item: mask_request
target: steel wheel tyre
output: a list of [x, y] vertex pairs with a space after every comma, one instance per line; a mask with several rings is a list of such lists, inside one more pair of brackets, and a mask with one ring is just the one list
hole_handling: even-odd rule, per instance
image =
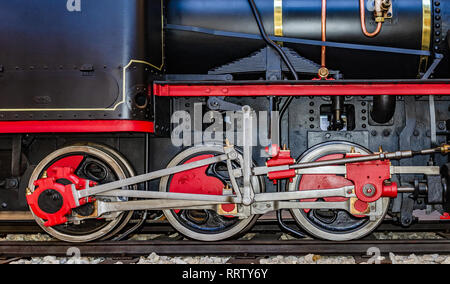
[[[257, 220], [259, 216], [257, 215], [249, 217], [250, 218], [240, 220], [236, 218], [233, 225], [220, 232], [208, 232], [206, 228], [203, 230], [190, 226], [184, 222], [174, 210], [163, 210], [164, 214], [171, 225], [181, 234], [189, 238], [202, 241], [218, 241], [228, 239], [244, 233], [252, 227]], [[206, 154], [210, 154], [219, 155], [224, 154], [223, 146], [197, 146], [186, 150], [177, 155], [168, 165], [168, 167], [173, 167], [184, 163], [191, 158], [200, 156]], [[165, 192], [169, 191], [170, 187], [170, 182], [173, 176], [162, 178], [160, 184], [160, 191]], [[263, 192], [263, 186], [262, 182], [259, 178], [255, 177], [252, 180], [252, 185], [254, 189], [255, 193]], [[242, 156], [239, 154], [239, 163], [242, 164]], [[213, 216], [213, 218], [219, 217], [222, 218], [227, 218], [218, 215], [214, 212], [218, 216]], [[195, 211], [193, 210], [183, 210], [186, 211]], [[213, 210], [204, 210], [208, 212]]]
[[[130, 164], [119, 153], [108, 147], [96, 144], [77, 144], [77, 145], [66, 147], [53, 152], [40, 162], [33, 172], [30, 178], [28, 187], [33, 191], [34, 189], [34, 181], [42, 177], [45, 170], [58, 161], [68, 157], [79, 156], [83, 156], [83, 160], [80, 162], [79, 167], [76, 172], [83, 167], [93, 166], [91, 164], [87, 165], [84, 163], [90, 163], [95, 164], [95, 162], [101, 163], [107, 166], [108, 170], [115, 176], [107, 179], [124, 179], [135, 175]], [[50, 227], [44, 226], [44, 220], [38, 217], [30, 210], [39, 226], [46, 232], [57, 239], [64, 241], [78, 243], [110, 238], [120, 231], [128, 222], [133, 215], [133, 211], [116, 213], [109, 221], [98, 221], [98, 224], [94, 224], [83, 232], [82, 226], [73, 224]], [[94, 220], [86, 220], [85, 222], [94, 223]], [[117, 197], [115, 201], [121, 201]], [[134, 186], [129, 189], [137, 188]], [[96, 177], [90, 177], [91, 180]], [[109, 180], [107, 182], [113, 181]]]
[[[350, 227], [346, 230], [338, 230], [334, 231], [329, 228], [327, 228], [314, 220], [310, 215], [312, 210], [307, 214], [305, 210], [293, 209], [291, 212], [299, 226], [301, 227], [311, 235], [317, 238], [334, 241], [344, 241], [362, 238], [374, 231], [382, 222], [388, 210], [390, 199], [388, 198], [383, 198], [382, 216], [375, 221], [371, 221], [366, 218], [359, 221], [355, 220], [355, 227]], [[350, 153], [352, 146], [358, 152], [362, 154], [370, 154], [370, 151], [358, 145], [345, 142], [330, 142], [318, 145], [312, 148], [300, 157], [299, 162], [310, 162], [319, 159], [328, 155], [341, 154]], [[288, 188], [289, 191], [298, 191], [302, 177], [303, 176], [296, 176]], [[352, 215], [344, 211], [340, 211], [337, 216], [344, 216], [344, 214], [348, 214], [350, 219]]]

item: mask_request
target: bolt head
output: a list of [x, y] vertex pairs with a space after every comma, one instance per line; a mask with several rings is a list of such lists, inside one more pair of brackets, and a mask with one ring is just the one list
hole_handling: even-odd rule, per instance
[[376, 189], [374, 185], [370, 184], [366, 184], [365, 186], [364, 184], [363, 191], [362, 189], [364, 195], [368, 197], [371, 197], [375, 195], [376, 191]]

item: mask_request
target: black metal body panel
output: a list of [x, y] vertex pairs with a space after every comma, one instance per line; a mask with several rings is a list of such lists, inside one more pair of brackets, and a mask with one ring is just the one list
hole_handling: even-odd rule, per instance
[[[381, 34], [374, 38], [365, 37], [361, 30], [358, 1], [350, 0], [327, 0], [327, 41], [395, 47], [422, 50], [422, 28], [423, 0], [393, 0], [394, 17], [385, 22]], [[196, 33], [170, 30], [167, 37], [168, 70], [172, 73], [202, 73], [237, 59], [245, 57], [266, 45], [263, 41], [229, 38]], [[167, 7], [168, 13], [167, 20], [169, 24], [192, 26], [240, 33], [259, 34], [256, 23], [247, 0], [170, 0]], [[419, 58], [414, 56], [350, 50], [334, 48], [327, 48], [328, 68], [342, 71], [346, 79], [395, 78], [416, 78], [418, 71]], [[283, 0], [283, 29], [285, 37], [321, 40], [321, 0]], [[272, 35], [274, 31], [274, 2], [270, 0], [257, 0], [256, 4], [262, 15], [267, 32]], [[320, 63], [320, 47], [312, 47], [289, 44], [284, 45], [293, 48], [302, 56]], [[372, 32], [375, 28], [372, 18], [372, 12], [367, 11], [367, 29]], [[179, 52], [181, 45], [184, 52]]]
[[136, 93], [145, 92], [151, 72], [161, 72], [163, 65], [162, 1], [129, 0], [37, 1], [13, 0], [0, 2], [0, 44], [1, 48], [0, 55], [0, 120], [22, 120], [26, 117], [35, 120], [81, 118], [111, 119], [146, 118], [140, 110], [133, 109], [133, 100]]

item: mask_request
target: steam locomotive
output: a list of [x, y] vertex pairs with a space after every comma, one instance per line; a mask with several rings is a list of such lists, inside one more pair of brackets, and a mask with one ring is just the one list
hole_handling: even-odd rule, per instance
[[[133, 230], [123, 232], [132, 217], [143, 221], [162, 214], [176, 230], [187, 237], [203, 241], [217, 241], [235, 237], [250, 229], [261, 215], [275, 211], [281, 229], [298, 236], [311, 235], [317, 238], [339, 241], [361, 238], [369, 234], [387, 218], [406, 228], [418, 220], [418, 209], [448, 220], [450, 209], [450, 165], [449, 161], [450, 113], [449, 56], [450, 0], [90, 0], [42, 1], [11, 0], [0, 3], [0, 158], [0, 221], [6, 222], [33, 218], [51, 237], [70, 242], [85, 242], [126, 236]], [[296, 231], [284, 224], [282, 211], [289, 211], [300, 228]]]

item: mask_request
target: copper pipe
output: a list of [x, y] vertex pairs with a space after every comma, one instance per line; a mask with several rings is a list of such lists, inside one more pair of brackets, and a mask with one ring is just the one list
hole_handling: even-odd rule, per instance
[[[322, 0], [322, 14], [321, 25], [322, 41], [325, 42], [326, 42], [326, 30], [327, 10], [327, 2], [326, 0]], [[326, 46], [322, 46], [321, 53], [321, 67], [326, 67]]]
[[382, 22], [378, 22], [377, 28], [376, 29], [373, 33], [369, 33], [367, 30], [365, 22], [365, 5], [364, 1], [366, 0], [360, 0], [360, 10], [361, 26], [363, 33], [368, 37], [373, 37], [377, 36], [380, 32], [382, 27]]

